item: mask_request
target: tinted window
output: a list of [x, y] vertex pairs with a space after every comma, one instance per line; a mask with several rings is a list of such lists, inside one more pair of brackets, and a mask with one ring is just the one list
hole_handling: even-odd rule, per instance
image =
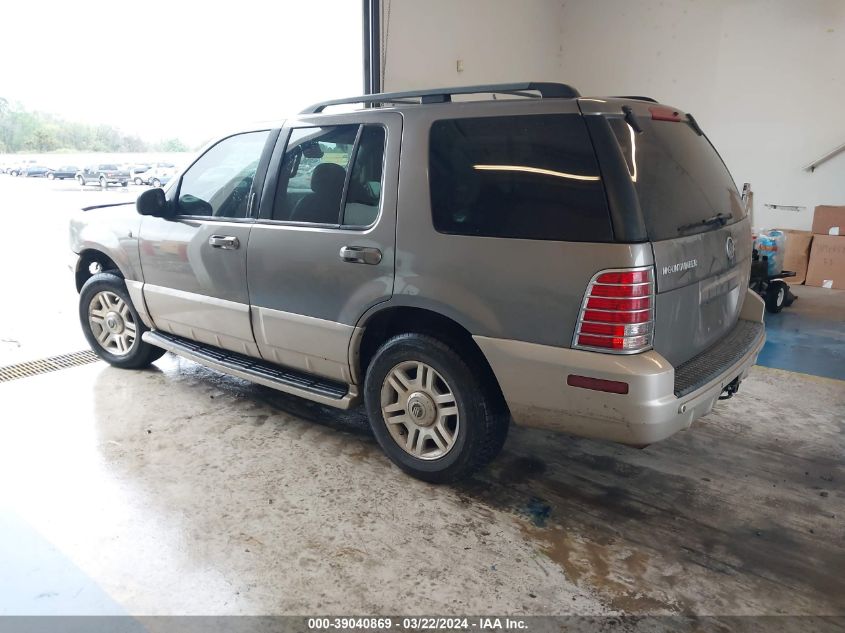
[[377, 219], [381, 196], [385, 138], [384, 128], [378, 126], [364, 126], [354, 157], [354, 161], [349, 181], [342, 222], [344, 226], [366, 227], [372, 225]]
[[717, 222], [702, 226], [701, 221], [721, 214], [729, 216], [728, 224], [744, 218], [744, 207], [739, 193], [725, 165], [706, 137], [699, 135], [685, 122], [661, 121], [638, 117], [638, 122], [644, 132], [637, 135], [623, 119], [609, 119], [610, 124], [625, 157], [640, 203], [649, 237], [653, 242], [717, 229], [722, 225]]
[[192, 215], [209, 217], [246, 218], [248, 209], [248, 201], [259, 160], [269, 135], [268, 130], [237, 135], [222, 140], [207, 151], [185, 172], [180, 185], [178, 201], [179, 212], [184, 215]]
[[599, 170], [584, 123], [579, 114], [560, 114], [443, 120], [433, 123], [430, 134], [430, 187], [434, 226], [438, 231], [466, 235], [573, 241], [612, 242], [612, 230]]

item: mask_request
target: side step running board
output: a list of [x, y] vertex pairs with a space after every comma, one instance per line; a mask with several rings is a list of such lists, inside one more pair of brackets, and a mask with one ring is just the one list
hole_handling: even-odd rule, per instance
[[142, 339], [146, 342], [220, 372], [250, 381], [316, 402], [341, 409], [348, 409], [358, 404], [358, 395], [356, 387], [291, 369], [281, 367], [268, 362], [159, 331], [148, 331], [143, 334]]

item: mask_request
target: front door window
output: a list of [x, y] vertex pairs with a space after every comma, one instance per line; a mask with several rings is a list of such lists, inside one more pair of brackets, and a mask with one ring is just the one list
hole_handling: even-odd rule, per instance
[[249, 200], [259, 161], [270, 131], [261, 131], [241, 134], [224, 139], [211, 148], [190, 167], [183, 175], [178, 195], [177, 208], [179, 215], [221, 218], [247, 218], [249, 211]]

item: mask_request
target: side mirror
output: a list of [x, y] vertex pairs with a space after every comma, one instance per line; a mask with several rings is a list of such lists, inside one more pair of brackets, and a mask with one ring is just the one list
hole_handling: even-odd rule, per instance
[[160, 188], [154, 188], [143, 192], [137, 199], [136, 204], [136, 208], [139, 214], [144, 215], [166, 218], [168, 215], [168, 206], [164, 191]]

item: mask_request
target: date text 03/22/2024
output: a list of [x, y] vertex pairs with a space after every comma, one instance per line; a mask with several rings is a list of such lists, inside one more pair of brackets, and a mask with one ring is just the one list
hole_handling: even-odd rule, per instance
[[527, 623], [523, 620], [518, 618], [482, 617], [475, 618], [459, 617], [454, 618], [438, 617], [408, 617], [400, 618], [381, 617], [369, 618], [365, 617], [333, 618], [323, 618], [308, 618], [308, 629], [312, 631], [329, 630], [353, 630], [384, 631], [393, 629], [402, 630], [443, 630], [447, 631], [464, 630], [498, 631], [515, 630], [527, 630]]

